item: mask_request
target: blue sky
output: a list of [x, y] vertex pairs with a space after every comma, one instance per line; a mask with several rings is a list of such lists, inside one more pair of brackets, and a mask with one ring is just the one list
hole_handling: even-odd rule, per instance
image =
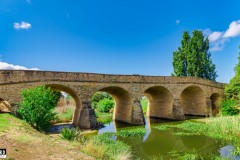
[[63, 0], [0, 0], [0, 52], [1, 58], [0, 69], [14, 69], [37, 68], [42, 70], [61, 71], [102, 73], [119, 74], [133, 74], [169, 76], [173, 70], [172, 65], [172, 54], [180, 44], [183, 31], [191, 32], [196, 29], [202, 30], [207, 37], [211, 40], [211, 50], [213, 62], [216, 66], [218, 76], [217, 81], [224, 82], [228, 82], [230, 78], [234, 76], [233, 68], [237, 62], [237, 57], [239, 52], [240, 38], [240, 0], [221, 1], [213, 0], [170, 0], [166, 1], [160, 0], [153, 0], [149, 1], [143, 0]]

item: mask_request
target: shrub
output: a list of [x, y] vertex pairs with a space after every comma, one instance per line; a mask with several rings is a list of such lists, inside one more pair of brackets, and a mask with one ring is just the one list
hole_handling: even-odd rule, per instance
[[238, 101], [234, 99], [225, 99], [227, 100], [223, 100], [220, 105], [220, 110], [222, 115], [235, 115], [239, 113], [238, 105]]
[[95, 109], [96, 108], [98, 103], [102, 100], [104, 99], [108, 99], [113, 100], [112, 96], [109, 94], [105, 92], [97, 92], [92, 96], [91, 101], [91, 106]]
[[74, 140], [78, 140], [80, 137], [80, 129], [76, 128], [77, 129], [73, 128], [73, 129], [68, 128], [64, 128], [61, 130], [61, 134], [62, 138], [63, 138], [70, 141]]
[[53, 112], [53, 110], [56, 106], [57, 102], [60, 96], [55, 94], [57, 93], [53, 91], [49, 88], [44, 87], [46, 86], [40, 86], [35, 88], [26, 89], [21, 92], [21, 95], [23, 99], [21, 103], [20, 102], [20, 107], [18, 111], [22, 118], [32, 126], [37, 129], [41, 131], [46, 131], [50, 128], [51, 124], [50, 122], [54, 120], [55, 118], [56, 113]]
[[110, 99], [106, 98], [100, 101], [99, 102], [97, 105], [97, 109], [101, 112], [105, 112], [105, 113], [110, 111], [114, 106], [114, 101]]

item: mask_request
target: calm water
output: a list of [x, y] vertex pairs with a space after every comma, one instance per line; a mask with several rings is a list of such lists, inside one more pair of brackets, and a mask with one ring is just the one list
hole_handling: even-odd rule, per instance
[[[177, 152], [188, 153], [192, 153], [196, 152], [201, 155], [204, 156], [214, 153], [218, 153], [219, 149], [223, 146], [216, 140], [209, 137], [203, 136], [191, 136], [177, 135], [175, 134], [181, 131], [181, 130], [174, 128], [165, 131], [161, 131], [153, 128], [152, 126], [158, 124], [156, 125], [161, 125], [161, 123], [168, 123], [163, 121], [155, 121], [146, 119], [146, 123], [145, 127], [147, 132], [143, 137], [126, 138], [116, 137], [116, 139], [122, 141], [127, 144], [131, 146], [134, 152], [134, 156], [136, 156], [136, 158], [140, 158], [146, 160], [155, 158], [156, 160], [160, 156], [165, 159], [169, 159], [173, 154]], [[99, 130], [99, 134], [106, 132], [115, 132], [125, 127], [120, 124], [112, 122], [112, 123], [105, 125], [105, 127]], [[181, 123], [180, 121], [176, 123]]]

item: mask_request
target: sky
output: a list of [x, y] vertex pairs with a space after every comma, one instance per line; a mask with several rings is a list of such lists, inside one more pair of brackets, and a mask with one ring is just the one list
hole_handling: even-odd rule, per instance
[[169, 76], [173, 72], [172, 61], [173, 52], [180, 46], [183, 32], [187, 30], [190, 34], [194, 30], [201, 30], [210, 41], [210, 52], [218, 74], [217, 81], [227, 83], [234, 75], [234, 67], [238, 61], [238, 57], [240, 41], [240, 0], [230, 0], [226, 1], [220, 0], [137, 0], [38, 0], [0, 0], [0, 69], [26, 69], [54, 71], [81, 72], [116, 74], [134, 74], [160, 76]]

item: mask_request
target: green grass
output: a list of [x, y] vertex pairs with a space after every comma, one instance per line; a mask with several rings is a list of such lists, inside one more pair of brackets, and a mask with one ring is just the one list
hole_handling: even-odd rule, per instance
[[172, 127], [168, 125], [160, 124], [162, 125], [154, 125], [153, 128], [163, 131], [167, 130]]
[[59, 111], [61, 110], [60, 108], [56, 108], [56, 112], [57, 112], [56, 118], [53, 123], [60, 123], [67, 122], [71, 122], [73, 117], [74, 109], [74, 108], [70, 106], [68, 107], [63, 111]]
[[103, 159], [125, 160], [131, 159], [131, 147], [126, 144], [122, 142], [117, 140], [115, 141], [112, 137], [116, 135], [113, 133], [107, 132], [109, 133], [104, 133], [100, 135], [94, 136], [89, 139], [85, 141], [85, 147], [82, 148], [82, 150], [86, 153], [96, 157], [96, 158]]
[[97, 121], [104, 124], [107, 124], [111, 122], [113, 117], [113, 113], [108, 113], [100, 112], [96, 110], [95, 111], [97, 117]]
[[131, 137], [144, 136], [146, 132], [145, 128], [125, 128], [127, 129], [123, 129], [117, 132], [116, 135], [118, 136], [125, 137], [123, 138]]
[[145, 97], [141, 99], [141, 103], [142, 109], [144, 114], [146, 114], [148, 105], [148, 99]]
[[0, 132], [2, 132], [8, 129], [9, 127], [9, 123], [10, 123], [8, 119], [9, 115], [7, 114], [0, 114]]

